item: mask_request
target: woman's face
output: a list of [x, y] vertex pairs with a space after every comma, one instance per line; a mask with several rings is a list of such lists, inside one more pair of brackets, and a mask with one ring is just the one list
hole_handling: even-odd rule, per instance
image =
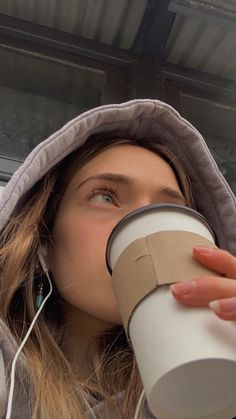
[[185, 205], [185, 200], [180, 190], [174, 173], [168, 164], [161, 158], [150, 151], [140, 147], [131, 145], [119, 145], [103, 151], [82, 167], [74, 176], [68, 185], [60, 205], [55, 222], [54, 233], [55, 247], [50, 250], [50, 269], [59, 292], [65, 302], [99, 319], [116, 324], [121, 324], [121, 319], [112, 287], [111, 278], [106, 266], [105, 253], [108, 238], [112, 230], [119, 220], [131, 211], [149, 204], [168, 202]]

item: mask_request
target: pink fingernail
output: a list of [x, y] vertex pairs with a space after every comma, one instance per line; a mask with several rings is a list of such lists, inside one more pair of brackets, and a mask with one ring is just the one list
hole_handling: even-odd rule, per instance
[[209, 307], [214, 311], [219, 312], [221, 311], [219, 303], [217, 300], [216, 300], [209, 302]]
[[219, 301], [217, 300], [215, 300], [209, 303], [210, 308], [214, 310], [215, 311], [225, 313], [230, 312], [236, 310], [236, 298], [234, 297], [231, 298], [223, 299]]
[[196, 289], [197, 286], [196, 285], [195, 281], [186, 281], [188, 282], [183, 282], [177, 283], [173, 285], [170, 286], [171, 290], [176, 294], [184, 295], [187, 294], [193, 293]]
[[215, 250], [215, 248], [211, 248], [202, 246], [195, 246], [193, 249], [198, 253], [204, 255], [208, 255], [212, 254]]

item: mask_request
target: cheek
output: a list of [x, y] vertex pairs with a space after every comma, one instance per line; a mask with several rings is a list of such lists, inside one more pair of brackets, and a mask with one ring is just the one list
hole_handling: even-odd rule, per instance
[[86, 257], [86, 262], [88, 262], [88, 257], [90, 262], [94, 262], [99, 254], [100, 258], [103, 255], [102, 260], [105, 260], [105, 254], [107, 241], [111, 230], [109, 227], [102, 226], [101, 224], [89, 223], [81, 223], [83, 224], [76, 225], [70, 230], [66, 229], [66, 235], [64, 234], [62, 239], [63, 245], [67, 252], [69, 252], [71, 256], [77, 257], [81, 260], [82, 257]]
[[52, 257], [52, 264], [53, 270], [57, 278], [66, 278], [66, 270], [71, 275], [85, 279], [85, 276], [92, 275], [93, 272], [101, 273], [107, 272], [105, 257], [106, 246], [108, 238], [113, 226], [105, 225], [98, 222], [94, 223], [84, 221], [80, 222], [76, 220], [76, 222], [61, 222], [55, 229], [55, 239], [56, 247]]
[[76, 241], [77, 239], [78, 245], [86, 245], [86, 249], [93, 248], [102, 248], [105, 253], [105, 249], [107, 242], [111, 229], [109, 226], [105, 226], [100, 224], [101, 223], [94, 224], [96, 223], [88, 223], [87, 225], [85, 224], [81, 226], [78, 230], [78, 234], [75, 238]]
[[59, 292], [64, 301], [89, 313], [96, 317], [111, 321], [118, 324], [121, 324], [120, 316], [117, 307], [116, 301], [112, 287], [111, 277], [106, 266], [105, 254], [107, 241], [113, 226], [99, 223], [89, 223], [84, 220], [83, 223], [74, 223], [73, 226], [69, 223], [60, 223], [60, 228], [55, 229], [55, 238], [56, 246], [52, 253], [51, 263], [53, 277]]

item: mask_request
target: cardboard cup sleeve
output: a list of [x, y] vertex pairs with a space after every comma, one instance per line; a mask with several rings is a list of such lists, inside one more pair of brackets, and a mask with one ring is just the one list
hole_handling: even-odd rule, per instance
[[197, 262], [192, 255], [192, 248], [198, 245], [217, 248], [212, 242], [200, 235], [190, 232], [176, 230], [178, 231], [160, 231], [135, 240], [124, 250], [118, 259], [114, 267], [112, 275], [113, 286], [117, 299], [123, 323], [128, 340], [130, 341], [129, 330], [129, 323], [133, 312], [137, 305], [142, 302], [145, 297], [160, 287], [160, 286], [182, 281], [187, 281], [200, 276], [209, 275], [216, 275], [216, 273]]

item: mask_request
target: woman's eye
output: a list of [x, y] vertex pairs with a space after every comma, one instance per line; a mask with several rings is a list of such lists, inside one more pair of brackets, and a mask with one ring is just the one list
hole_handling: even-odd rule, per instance
[[94, 200], [98, 202], [113, 203], [114, 201], [112, 197], [108, 194], [104, 193], [100, 193], [96, 195], [93, 197], [93, 201]]
[[94, 202], [111, 204], [116, 205], [118, 205], [118, 201], [114, 191], [104, 191], [98, 190], [92, 192], [89, 197], [89, 200]]

